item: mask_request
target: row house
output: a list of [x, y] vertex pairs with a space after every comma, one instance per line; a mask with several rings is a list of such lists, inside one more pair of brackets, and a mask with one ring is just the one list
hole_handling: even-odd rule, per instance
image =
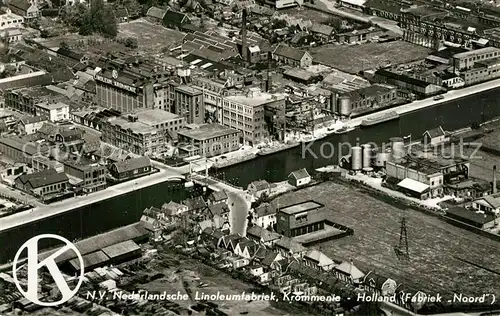
[[267, 247], [270, 247], [274, 245], [281, 237], [282, 236], [274, 232], [268, 230], [260, 226], [254, 225], [253, 226], [248, 228], [247, 231], [247, 237], [258, 242], [259, 243]]
[[350, 262], [345, 261], [333, 267], [333, 271], [336, 277], [342, 281], [348, 283], [356, 285], [360, 285], [362, 282], [365, 274], [354, 265], [352, 261]]

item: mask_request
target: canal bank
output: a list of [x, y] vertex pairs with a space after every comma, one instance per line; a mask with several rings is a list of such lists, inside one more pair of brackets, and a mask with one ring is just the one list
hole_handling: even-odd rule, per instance
[[[426, 130], [441, 126], [446, 130], [457, 130], [464, 127], [490, 120], [500, 115], [500, 87], [482, 93], [453, 100], [447, 100], [438, 106], [429, 107], [402, 115], [399, 119], [382, 124], [355, 130], [345, 134], [334, 134], [313, 142], [306, 152], [304, 145], [281, 152], [265, 156], [228, 167], [215, 170], [212, 174], [244, 188], [252, 181], [263, 179], [273, 182], [279, 182], [286, 178], [291, 171], [306, 168], [310, 171], [328, 165], [337, 164], [340, 156], [347, 154], [348, 146], [342, 147], [338, 150], [339, 144], [346, 143], [351, 144], [373, 142], [381, 145], [394, 136], [412, 134], [414, 139], [421, 138], [422, 133]], [[0, 233], [0, 245], [7, 245], [0, 254], [0, 263], [11, 260], [23, 242], [36, 235], [43, 233], [57, 233], [69, 239], [82, 238], [138, 221], [144, 208], [151, 206], [160, 206], [165, 202], [170, 200], [179, 201], [187, 197], [191, 193], [186, 193], [183, 186], [176, 191], [171, 189], [171, 183], [161, 183], [156, 185], [131, 192], [119, 197], [97, 203], [9, 231]], [[321, 146], [326, 143], [336, 148], [332, 155], [321, 156]]]

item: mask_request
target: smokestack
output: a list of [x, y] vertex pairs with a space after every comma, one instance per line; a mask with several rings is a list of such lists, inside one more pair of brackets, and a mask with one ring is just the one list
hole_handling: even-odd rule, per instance
[[270, 80], [270, 67], [272, 59], [272, 55], [271, 51], [268, 52], [267, 65], [267, 75], [265, 87], [265, 92], [269, 92], [270, 88], [271, 81]]
[[246, 62], [248, 61], [247, 54], [247, 32], [246, 28], [247, 22], [247, 12], [246, 8], [244, 8], [242, 14], [242, 27], [241, 31], [242, 47], [242, 57], [245, 63]]
[[493, 189], [492, 187], [492, 192], [493, 194], [497, 193], [497, 188], [496, 171], [496, 165], [494, 165], [493, 168], [493, 174], [492, 185]]

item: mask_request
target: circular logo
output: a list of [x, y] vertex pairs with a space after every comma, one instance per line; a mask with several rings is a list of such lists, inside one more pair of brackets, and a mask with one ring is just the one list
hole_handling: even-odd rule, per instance
[[[13, 266], [13, 277], [16, 286], [23, 296], [33, 303], [43, 306], [56, 306], [65, 303], [77, 293], [83, 281], [84, 272], [83, 259], [80, 253], [77, 249], [75, 245], [66, 239], [60, 236], [52, 234], [43, 234], [34, 237], [25, 242], [19, 249], [14, 257]], [[75, 252], [79, 260], [80, 272], [77, 285], [74, 289], [70, 289], [66, 281], [55, 260], [60, 256], [67, 251], [71, 251]], [[61, 294], [62, 298], [58, 301], [52, 302], [43, 302], [39, 300], [39, 295], [38, 290], [40, 281], [38, 271], [44, 267], [48, 270]], [[55, 239], [61, 241], [65, 244], [47, 257], [39, 262], [38, 257], [38, 241], [42, 239]], [[18, 277], [18, 265], [19, 257], [25, 248], [27, 251], [27, 259], [26, 290], [22, 287]]]
[[113, 70], [112, 73], [112, 77], [115, 79], [117, 79], [118, 75], [118, 72], [115, 70]]

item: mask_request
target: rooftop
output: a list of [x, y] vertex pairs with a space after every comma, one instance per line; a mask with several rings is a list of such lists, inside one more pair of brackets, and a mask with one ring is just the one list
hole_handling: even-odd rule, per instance
[[48, 110], [52, 110], [61, 109], [67, 107], [69, 107], [69, 105], [62, 102], [41, 102], [43, 103], [39, 103], [35, 106]]
[[284, 96], [280, 94], [280, 95], [261, 92], [254, 93], [250, 93], [246, 95], [242, 95], [228, 96], [224, 99], [245, 105], [252, 106], [259, 106], [279, 100], [284, 100]]
[[310, 201], [306, 201], [296, 204], [284, 207], [279, 210], [279, 212], [282, 212], [289, 215], [292, 215], [300, 213], [305, 212], [323, 207], [324, 205], [311, 200]]
[[483, 54], [490, 53], [500, 52], [500, 49], [493, 47], [486, 47], [480, 49], [469, 51], [464, 52], [453, 55], [453, 58], [458, 59], [465, 59], [474, 56]]
[[149, 125], [156, 125], [171, 121], [172, 120], [181, 119], [182, 117], [178, 115], [165, 111], [157, 109], [141, 109], [135, 113], [139, 121]]
[[191, 86], [185, 85], [182, 85], [175, 87], [175, 90], [186, 94], [193, 95], [197, 95], [202, 94], [202, 91]]
[[157, 129], [146, 124], [142, 122], [131, 122], [126, 119], [119, 117], [114, 117], [107, 120], [110, 124], [118, 126], [126, 130], [128, 129], [137, 134], [141, 134], [156, 133]]
[[227, 135], [231, 135], [239, 133], [239, 130], [231, 128], [215, 123], [211, 124], [204, 124], [197, 128], [179, 131], [178, 134], [187, 137], [197, 140], [205, 140], [223, 136]]
[[416, 16], [423, 17], [434, 15], [443, 14], [447, 14], [447, 11], [428, 5], [423, 5], [414, 7], [404, 9], [404, 12], [407, 12], [412, 14]]

